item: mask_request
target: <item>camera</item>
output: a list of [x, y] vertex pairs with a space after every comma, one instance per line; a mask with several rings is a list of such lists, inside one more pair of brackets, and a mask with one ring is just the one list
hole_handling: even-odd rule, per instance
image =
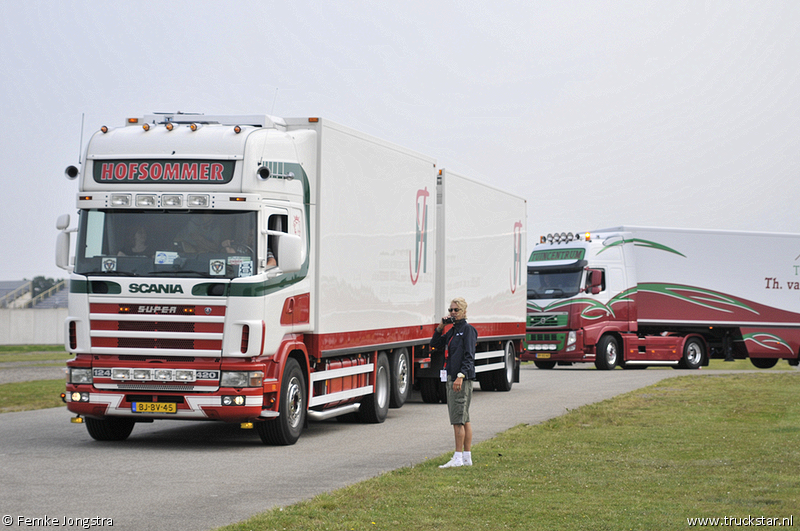
[[446, 317], [442, 319], [442, 323], [445, 324], [451, 324], [455, 322], [455, 318], [451, 317]]

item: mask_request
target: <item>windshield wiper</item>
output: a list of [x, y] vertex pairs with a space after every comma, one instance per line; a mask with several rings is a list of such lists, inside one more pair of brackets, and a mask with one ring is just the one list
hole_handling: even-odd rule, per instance
[[94, 271], [79, 273], [80, 274], [88, 276], [90, 275], [105, 276], [139, 276], [137, 273], [125, 271], [118, 271]]
[[178, 278], [182, 276], [187, 277], [210, 278], [220, 278], [226, 280], [230, 280], [226, 277], [221, 277], [217, 275], [212, 275], [208, 273], [188, 270], [162, 270], [160, 271], [152, 271], [142, 276], [169, 276]]

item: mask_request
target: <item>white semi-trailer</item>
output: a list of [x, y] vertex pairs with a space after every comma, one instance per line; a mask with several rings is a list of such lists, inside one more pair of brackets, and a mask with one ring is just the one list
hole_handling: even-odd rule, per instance
[[540, 369], [578, 362], [594, 362], [598, 368], [668, 365], [692, 369], [708, 363], [710, 357], [732, 359], [749, 357], [757, 368], [771, 368], [781, 358], [796, 366], [800, 349], [800, 234], [719, 231], [621, 226], [584, 233], [548, 235], [533, 250], [528, 263], [528, 332], [523, 360], [532, 360]]
[[[525, 334], [525, 277], [523, 271], [526, 201], [436, 168], [434, 159], [325, 120], [179, 114], [154, 114], [128, 120], [126, 127], [101, 129], [89, 139], [82, 168], [68, 167], [67, 176], [79, 179], [77, 228], [70, 228], [68, 216], [60, 218], [57, 263], [70, 272], [69, 316], [66, 322], [66, 348], [76, 357], [68, 363], [67, 406], [96, 440], [126, 439], [136, 422], [170, 419], [221, 420], [255, 428], [265, 443], [293, 444], [308, 421], [355, 413], [365, 422], [383, 422], [389, 408], [402, 406], [416, 382], [428, 398], [440, 390], [438, 371], [442, 353], [429, 351], [428, 342], [451, 297], [465, 296], [469, 303], [469, 318], [479, 331], [478, 372], [497, 389], [510, 390]], [[70, 232], [78, 232], [74, 257], [70, 257]]]

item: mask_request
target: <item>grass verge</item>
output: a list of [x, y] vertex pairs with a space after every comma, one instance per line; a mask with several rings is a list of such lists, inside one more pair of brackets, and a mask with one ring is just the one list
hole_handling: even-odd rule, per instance
[[56, 352], [65, 350], [63, 345], [0, 345], [0, 355], [10, 353], [16, 353], [39, 352], [52, 351]]
[[70, 359], [74, 356], [64, 350], [64, 345], [0, 345], [0, 363], [9, 362], [34, 362], [54, 360], [66, 360]]
[[59, 394], [65, 391], [65, 379], [61, 379], [10, 383], [0, 385], [0, 413], [4, 413], [16, 411], [23, 411], [64, 406]]
[[474, 467], [444, 470], [437, 467], [450, 456], [403, 469], [288, 507], [275, 509], [219, 531], [321, 529], [353, 530], [376, 529], [431, 529], [620, 530], [685, 529], [693, 517], [790, 518], [800, 522], [800, 446], [799, 373], [787, 371], [679, 377], [596, 404], [586, 406], [537, 426], [519, 426], [473, 448]]

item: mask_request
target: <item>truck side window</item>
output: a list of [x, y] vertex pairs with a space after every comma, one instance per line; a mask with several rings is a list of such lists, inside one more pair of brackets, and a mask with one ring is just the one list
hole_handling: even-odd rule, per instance
[[[268, 219], [267, 228], [272, 231], [287, 232], [288, 222], [288, 215], [282, 214], [271, 214]], [[268, 236], [267, 243], [267, 248], [277, 260], [277, 238], [274, 236]]]

